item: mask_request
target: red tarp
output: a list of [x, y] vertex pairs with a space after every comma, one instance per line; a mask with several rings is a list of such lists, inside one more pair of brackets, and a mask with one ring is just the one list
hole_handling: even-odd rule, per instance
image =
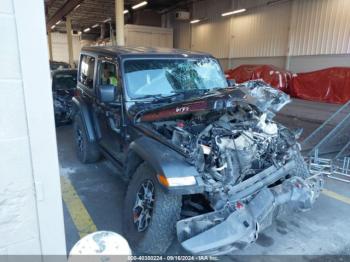
[[346, 103], [350, 98], [350, 67], [334, 67], [312, 72], [293, 74], [290, 72], [271, 65], [242, 65], [236, 68], [225, 71], [228, 79], [234, 79], [238, 84], [250, 80], [261, 79], [272, 86], [289, 94], [293, 97], [313, 101], [333, 103]]
[[292, 77], [292, 73], [288, 71], [279, 68], [271, 65], [242, 65], [234, 69], [227, 70], [225, 73], [229, 79], [234, 79], [237, 83], [241, 83], [246, 81], [260, 79], [264, 80], [265, 82], [278, 89], [287, 93], [289, 93], [291, 79]]
[[350, 67], [334, 67], [312, 72], [304, 73], [299, 73], [293, 77], [292, 81], [291, 96], [307, 100], [323, 102], [334, 103], [346, 103], [350, 98]]

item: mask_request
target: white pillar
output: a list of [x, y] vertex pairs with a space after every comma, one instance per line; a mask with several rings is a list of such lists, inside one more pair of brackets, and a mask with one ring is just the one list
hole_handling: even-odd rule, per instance
[[67, 15], [66, 18], [66, 29], [67, 35], [68, 51], [69, 63], [72, 68], [74, 68], [73, 50], [72, 37], [72, 32], [71, 19], [70, 15]]
[[50, 61], [54, 60], [53, 59], [52, 44], [51, 30], [50, 32], [49, 30], [47, 34], [48, 40], [49, 56]]
[[[62, 259], [66, 253], [62, 203], [59, 174], [52, 96], [50, 78], [48, 47], [46, 31], [44, 8], [44, 1], [0, 0], [0, 31], [7, 37], [2, 37], [0, 43], [0, 173], [1, 177], [0, 190], [0, 201], [1, 205], [0, 220], [0, 255], [61, 255]], [[11, 260], [12, 257], [3, 256], [0, 260]], [[45, 261], [46, 257], [32, 258]]]
[[116, 25], [116, 41], [118, 46], [123, 46], [125, 45], [124, 32], [124, 0], [115, 0], [115, 7]]

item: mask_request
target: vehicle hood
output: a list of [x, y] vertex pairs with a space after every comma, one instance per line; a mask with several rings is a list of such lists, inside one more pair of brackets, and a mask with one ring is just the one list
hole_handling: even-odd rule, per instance
[[170, 118], [175, 118], [178, 116], [196, 113], [206, 111], [213, 111], [231, 108], [238, 103], [247, 103], [254, 106], [262, 112], [265, 112], [270, 119], [285, 105], [290, 102], [289, 96], [281, 91], [273, 88], [264, 82], [259, 80], [255, 80], [253, 81], [249, 81], [231, 88], [217, 90], [202, 96], [183, 101], [178, 101], [164, 105], [164, 104], [152, 109], [144, 110], [137, 114], [137, 121], [146, 122], [150, 122], [162, 120]]

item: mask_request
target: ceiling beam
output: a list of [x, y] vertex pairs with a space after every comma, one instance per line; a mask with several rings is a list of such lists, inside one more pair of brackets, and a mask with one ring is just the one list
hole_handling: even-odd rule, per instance
[[45, 3], [45, 4], [49, 9], [52, 5], [52, 4], [57, 0], [47, 0]]
[[194, 3], [199, 2], [204, 0], [181, 0], [183, 1], [179, 1], [175, 4], [170, 6], [171, 7], [165, 8], [158, 13], [161, 14], [165, 14], [170, 12], [176, 9], [181, 7], [186, 6], [186, 7], [189, 6]]
[[53, 4], [56, 0], [46, 0], [45, 3], [45, 14], [47, 17], [49, 9]]
[[64, 5], [59, 9], [57, 11], [47, 22], [47, 31], [49, 31], [51, 27], [52, 26], [54, 25], [63, 18], [71, 12], [76, 6], [84, 1], [85, 0], [67, 0]]

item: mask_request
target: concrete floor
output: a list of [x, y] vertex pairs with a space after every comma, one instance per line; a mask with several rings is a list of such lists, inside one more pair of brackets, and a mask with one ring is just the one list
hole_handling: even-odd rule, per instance
[[[322, 194], [312, 210], [305, 213], [299, 213], [277, 221], [269, 228], [260, 234], [257, 242], [240, 251], [236, 251], [233, 255], [321, 255], [328, 254], [333, 255], [350, 254], [350, 204]], [[122, 226], [121, 222], [123, 197], [126, 187], [124, 183], [118, 176], [119, 171], [115, 169], [105, 160], [95, 164], [83, 165], [77, 159], [75, 153], [71, 126], [65, 126], [57, 129], [57, 136], [61, 175], [69, 179], [96, 226], [98, 230], [110, 230], [122, 234]], [[317, 127], [320, 121], [299, 120], [297, 115], [283, 114], [276, 118], [288, 127], [305, 127], [304, 138]], [[79, 239], [79, 233], [64, 202], [64, 209], [67, 249], [68, 251]], [[349, 185], [338, 181], [327, 179], [325, 188], [350, 199]], [[177, 255], [185, 254], [185, 252], [175, 240], [167, 253]], [[326, 109], [322, 114], [325, 119], [329, 113]], [[232, 261], [233, 257], [227, 256], [223, 260]], [[310, 260], [301, 256], [301, 260]]]

